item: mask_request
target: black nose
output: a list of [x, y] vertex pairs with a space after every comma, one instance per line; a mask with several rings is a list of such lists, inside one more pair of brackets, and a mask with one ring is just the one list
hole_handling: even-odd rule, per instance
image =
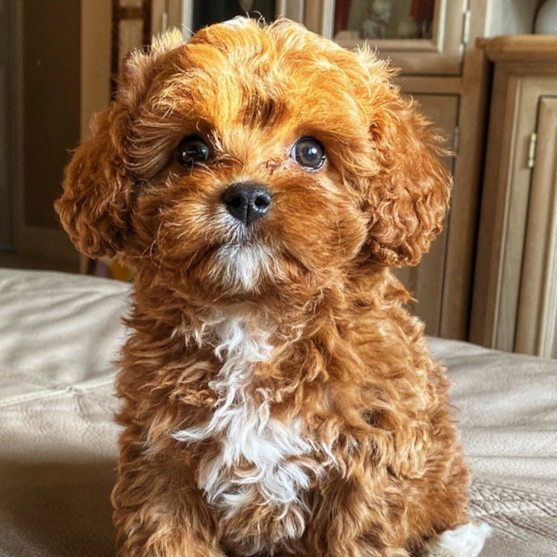
[[269, 210], [271, 203], [271, 197], [268, 191], [264, 186], [257, 184], [246, 182], [231, 185], [222, 195], [222, 199], [229, 213], [242, 222], [247, 225], [264, 216]]

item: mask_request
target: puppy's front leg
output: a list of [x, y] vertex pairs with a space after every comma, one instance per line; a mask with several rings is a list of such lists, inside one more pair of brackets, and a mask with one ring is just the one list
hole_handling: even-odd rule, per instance
[[133, 454], [131, 450], [123, 448], [119, 467], [119, 477], [113, 492], [114, 519], [122, 542], [120, 557], [225, 557], [224, 552], [220, 549], [215, 522], [194, 482], [190, 471], [182, 468], [176, 463], [166, 459], [161, 455], [153, 456]]
[[404, 532], [403, 517], [387, 504], [384, 490], [377, 485], [371, 488], [367, 483], [354, 478], [349, 479], [343, 478], [333, 478], [320, 494], [316, 494], [313, 518], [307, 532], [306, 544], [308, 548], [307, 557], [410, 557], [410, 553], [404, 548]]

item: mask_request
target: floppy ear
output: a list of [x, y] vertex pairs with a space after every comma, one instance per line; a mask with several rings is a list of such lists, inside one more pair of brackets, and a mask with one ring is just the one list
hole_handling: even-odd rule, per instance
[[78, 250], [91, 258], [110, 257], [122, 249], [127, 229], [134, 178], [126, 152], [130, 122], [135, 116], [162, 55], [183, 43], [182, 34], [177, 30], [172, 30], [154, 41], [149, 54], [138, 51], [134, 52], [126, 62], [123, 79], [116, 98], [109, 108], [94, 118], [91, 127], [91, 136], [78, 147], [65, 171], [63, 196], [55, 203], [55, 208], [65, 229]]
[[114, 255], [120, 249], [126, 229], [126, 218], [128, 202], [132, 187], [131, 181], [124, 162], [124, 137], [127, 124], [127, 110], [119, 103], [115, 102], [110, 108], [96, 117], [91, 126], [92, 136], [78, 147], [65, 171], [63, 195], [54, 205], [64, 228], [79, 251], [91, 258]]
[[[389, 266], [416, 265], [428, 250], [432, 241], [442, 231], [442, 223], [448, 207], [452, 180], [450, 174], [441, 162], [439, 157], [447, 154], [440, 145], [440, 138], [432, 132], [426, 119], [418, 113], [414, 101], [400, 96], [397, 88], [387, 84], [382, 94], [377, 94], [374, 99], [370, 127], [375, 162], [379, 169], [369, 178], [367, 208], [369, 215], [369, 233], [367, 246], [374, 260]], [[371, 53], [362, 53], [369, 65]]]

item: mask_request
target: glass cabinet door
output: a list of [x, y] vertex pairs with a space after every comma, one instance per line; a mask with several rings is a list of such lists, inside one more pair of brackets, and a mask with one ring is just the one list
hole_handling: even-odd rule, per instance
[[192, 24], [191, 29], [195, 31], [207, 25], [220, 22], [225, 21], [234, 17], [248, 14], [252, 17], [257, 18], [262, 16], [267, 21], [272, 21], [276, 15], [276, 0], [270, 0], [198, 0], [192, 2]]
[[[194, 32], [207, 25], [224, 21], [239, 15], [248, 15], [256, 19], [262, 17], [265, 21], [270, 22], [280, 16], [284, 16], [296, 21], [302, 22], [304, 15], [304, 0], [299, 0], [182, 0], [181, 24], [190, 32]], [[179, 0], [169, 0], [170, 5], [176, 4]]]
[[464, 39], [468, 23], [467, 0], [153, 0], [153, 5], [164, 4], [169, 15], [169, 24], [181, 26], [189, 34], [206, 25], [228, 19], [237, 15], [248, 15], [257, 18], [262, 16], [268, 22], [281, 15], [304, 23], [309, 29], [335, 41], [344, 47], [353, 48], [367, 41], [376, 48], [381, 56], [389, 58], [394, 66], [400, 67], [404, 75], [460, 75]]
[[466, 0], [305, 0], [305, 23], [311, 29], [320, 33], [347, 48], [353, 48], [365, 42], [371, 43], [379, 52], [381, 56], [391, 59], [393, 65], [402, 68], [405, 75], [456, 75], [460, 73], [460, 69], [464, 37], [467, 25]]
[[335, 5], [333, 27], [333, 37], [339, 41], [353, 41], [385, 39], [407, 40], [412, 39], [432, 39], [435, 0], [336, 0]]

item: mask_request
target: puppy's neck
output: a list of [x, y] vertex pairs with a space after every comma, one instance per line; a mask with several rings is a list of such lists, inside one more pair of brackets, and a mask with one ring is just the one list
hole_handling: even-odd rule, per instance
[[198, 313], [196, 323], [191, 325], [190, 332], [199, 348], [203, 348], [208, 345], [215, 347], [215, 355], [222, 360], [226, 355], [240, 351], [244, 351], [246, 360], [253, 362], [267, 360], [272, 349], [268, 340], [276, 333], [280, 323], [265, 311], [251, 304], [234, 304], [234, 305], [215, 308], [205, 308], [205, 311]]
[[180, 330], [199, 344], [213, 335], [212, 330], [216, 334], [226, 324], [242, 322], [248, 330], [260, 330], [273, 331], [285, 338], [294, 338], [299, 336], [299, 332], [317, 313], [325, 295], [321, 292], [301, 300], [280, 296], [257, 299], [210, 300], [173, 290], [166, 286], [148, 281], [135, 281], [134, 296], [134, 326], [144, 322], [142, 329], [153, 328], [155, 323], [160, 332], [164, 329], [170, 332]]
[[304, 336], [312, 336], [327, 322], [340, 320], [365, 314], [370, 315], [389, 305], [399, 305], [407, 300], [408, 295], [397, 279], [386, 271], [379, 273], [367, 273], [357, 274], [305, 298], [287, 297], [279, 295], [259, 300], [210, 301], [178, 292], [162, 285], [146, 281], [136, 282], [133, 327], [147, 336], [172, 337], [180, 340], [179, 344], [197, 348], [217, 346], [228, 328], [239, 329], [251, 336], [259, 331], [282, 342], [294, 342]]

